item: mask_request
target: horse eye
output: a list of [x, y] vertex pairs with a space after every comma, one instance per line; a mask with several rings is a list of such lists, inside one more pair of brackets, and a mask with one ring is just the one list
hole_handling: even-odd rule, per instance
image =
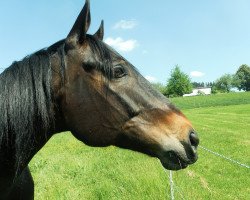
[[121, 78], [126, 75], [127, 75], [123, 67], [119, 65], [119, 66], [114, 67], [113, 72], [114, 78]]
[[90, 64], [83, 64], [82, 66], [85, 71], [89, 73], [95, 68], [94, 65]]

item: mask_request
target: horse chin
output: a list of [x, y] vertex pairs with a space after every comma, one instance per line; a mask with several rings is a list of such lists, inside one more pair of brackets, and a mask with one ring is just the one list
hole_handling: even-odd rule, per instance
[[188, 166], [188, 164], [184, 164], [183, 162], [183, 164], [179, 164], [167, 162], [161, 161], [162, 166], [166, 169], [168, 170], [172, 170], [176, 171], [187, 168]]
[[168, 151], [170, 152], [164, 153], [164, 156], [162, 156], [159, 158], [163, 167], [166, 169], [171, 170], [175, 170], [175, 171], [187, 168], [190, 163], [184, 159], [174, 152], [172, 151]]

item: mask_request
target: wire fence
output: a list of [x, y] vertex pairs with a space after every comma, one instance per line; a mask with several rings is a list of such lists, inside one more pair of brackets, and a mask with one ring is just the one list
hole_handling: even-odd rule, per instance
[[[202, 149], [218, 157], [223, 158], [223, 159], [228, 161], [239, 166], [239, 167], [243, 167], [249, 169], [250, 169], [250, 166], [246, 164], [240, 162], [231, 158], [214, 151], [211, 150], [205, 147], [201, 146], [198, 146]], [[170, 192], [170, 199], [173, 200], [175, 199], [175, 196], [174, 196], [177, 191], [179, 195], [180, 195], [181, 199], [185, 199], [184, 196], [180, 190], [180, 188], [176, 185], [174, 183], [173, 178], [173, 174], [171, 170], [169, 172], [169, 176]]]
[[174, 186], [172, 174], [172, 172], [170, 169], [169, 173], [170, 187], [170, 192], [171, 200], [174, 200]]
[[222, 158], [235, 164], [240, 165], [238, 166], [244, 167], [250, 169], [250, 166], [246, 164], [242, 163], [231, 158], [223, 155], [221, 154], [206, 148], [207, 147], [199, 146], [200, 148], [212, 154]]

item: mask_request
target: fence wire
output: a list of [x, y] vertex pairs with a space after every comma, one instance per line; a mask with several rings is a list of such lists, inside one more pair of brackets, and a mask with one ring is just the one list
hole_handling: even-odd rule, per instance
[[170, 169], [169, 174], [170, 188], [170, 192], [171, 200], [174, 200], [174, 189], [173, 176], [172, 172]]
[[[250, 166], [246, 164], [240, 162], [229, 157], [225, 156], [221, 154], [211, 150], [205, 147], [201, 146], [198, 146], [202, 149], [210, 153], [226, 160], [231, 162], [232, 163], [237, 164], [237, 165], [245, 168], [250, 169]], [[184, 200], [184, 197], [179, 189], [176, 189], [179, 187], [176, 185], [174, 185], [173, 178], [173, 174], [171, 170], [169, 172], [170, 193], [170, 196], [171, 200], [174, 200], [175, 199], [174, 194], [175, 190], [176, 191], [180, 194], [182, 200], [183, 198]]]
[[205, 147], [201, 146], [199, 146], [200, 148], [208, 152], [224, 159], [229, 161], [242, 167], [244, 167], [250, 169], [250, 166], [246, 164], [240, 162], [228, 157], [213, 151]]

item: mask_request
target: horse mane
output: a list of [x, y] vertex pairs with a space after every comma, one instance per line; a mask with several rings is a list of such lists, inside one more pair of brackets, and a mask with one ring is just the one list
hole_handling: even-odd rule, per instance
[[52, 106], [53, 102], [53, 98], [51, 90], [51, 83], [52, 75], [51, 71], [50, 54], [60, 46], [62, 42], [56, 44], [49, 49], [44, 49], [26, 57], [21, 61], [15, 62], [0, 75], [0, 111], [1, 115], [0, 120], [0, 151], [7, 151], [12, 153], [13, 159], [15, 156], [17, 170], [19, 165], [19, 164], [25, 156], [29, 156], [29, 153], [35, 145], [35, 133], [41, 135], [46, 135], [49, 129], [54, 122], [54, 116]]

